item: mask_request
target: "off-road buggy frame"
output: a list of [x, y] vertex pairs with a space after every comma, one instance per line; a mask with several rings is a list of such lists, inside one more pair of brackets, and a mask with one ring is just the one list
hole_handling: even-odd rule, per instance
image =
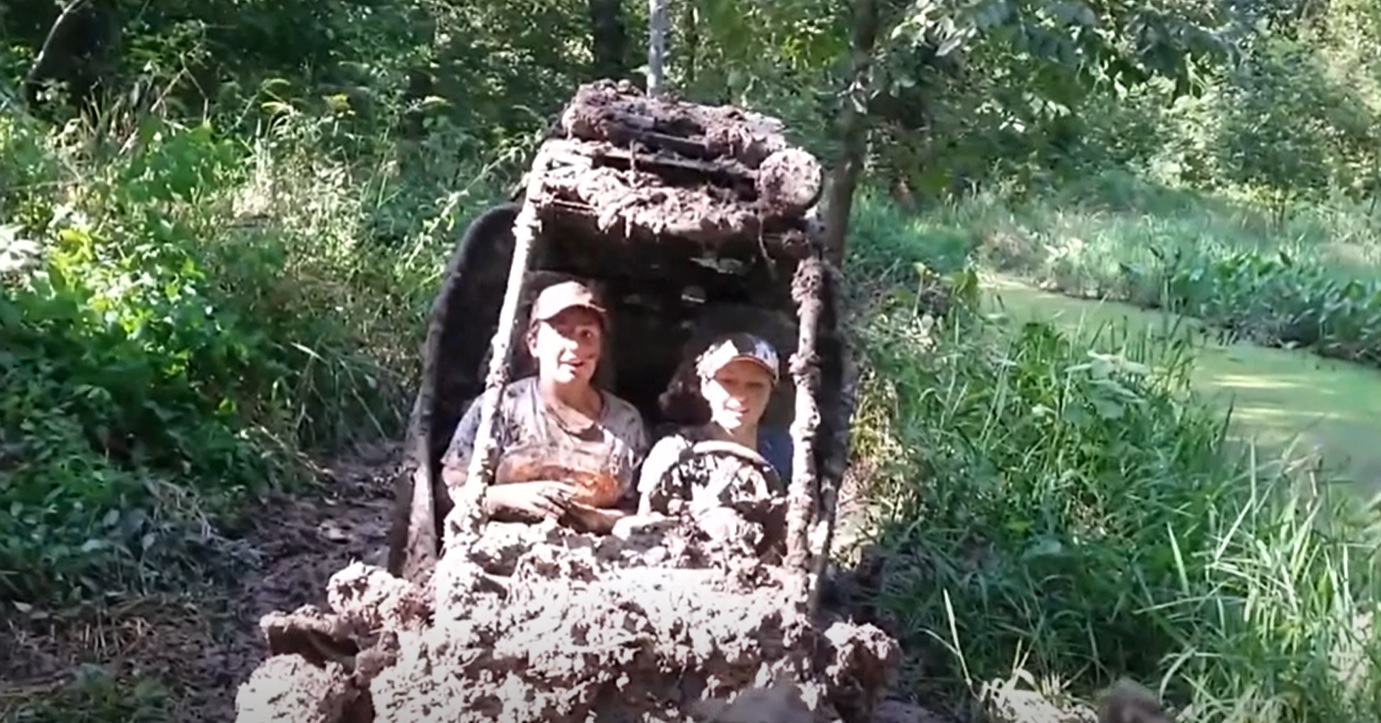
[[[497, 464], [490, 425], [503, 384], [532, 368], [519, 342], [528, 304], [542, 286], [570, 275], [597, 282], [613, 314], [612, 335], [599, 373], [604, 386], [638, 405], [653, 429], [701, 421], [704, 411], [688, 388], [685, 361], [719, 331], [749, 331], [765, 337], [790, 358], [790, 375], [774, 395], [766, 423], [789, 423], [795, 454], [789, 497], [787, 566], [804, 576], [828, 555], [838, 491], [846, 462], [854, 378], [849, 345], [839, 321], [837, 272], [825, 262], [816, 208], [824, 179], [818, 162], [785, 139], [780, 121], [743, 111], [648, 98], [626, 84], [600, 82], [580, 88], [537, 153], [520, 200], [492, 208], [473, 220], [454, 252], [432, 310], [425, 342], [421, 383], [413, 411], [398, 492], [389, 563], [392, 574], [420, 580], [432, 569], [447, 537], [444, 521], [454, 505], [440, 479], [440, 458], [461, 415], [476, 398], [484, 411], [464, 497], [473, 511]], [[454, 519], [452, 534], [477, 534], [484, 523], [477, 511]]]
[[[630, 86], [601, 82], [581, 87], [536, 155], [519, 201], [492, 208], [471, 223], [448, 265], [427, 329], [422, 377], [400, 470], [388, 572], [359, 562], [334, 574], [327, 588], [330, 611], [309, 606], [261, 620], [271, 656], [238, 691], [239, 722], [384, 723], [427, 721], [599, 722], [725, 720], [724, 701], [739, 715], [762, 690], [789, 691], [798, 705], [743, 720], [868, 721], [897, 664], [898, 645], [875, 626], [856, 623], [818, 603], [846, 458], [855, 373], [840, 317], [838, 274], [826, 261], [814, 209], [823, 182], [819, 163], [786, 141], [779, 121], [737, 110], [647, 98]], [[487, 523], [479, 504], [497, 464], [493, 423], [503, 385], [533, 368], [518, 342], [534, 291], [572, 274], [595, 284], [611, 319], [596, 382], [638, 406], [654, 431], [706, 419], [689, 360], [720, 332], [750, 330], [789, 354], [789, 373], [773, 394], [765, 424], [789, 426], [794, 447], [782, 545], [771, 554], [705, 540], [691, 524], [649, 534], [590, 535], [550, 524]], [[441, 457], [462, 414], [477, 399], [482, 415], [466, 483], [452, 498], [439, 476]]]

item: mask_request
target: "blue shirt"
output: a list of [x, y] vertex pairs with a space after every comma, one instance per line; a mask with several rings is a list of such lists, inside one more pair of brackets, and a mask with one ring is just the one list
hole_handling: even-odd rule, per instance
[[772, 430], [760, 428], [758, 432], [758, 453], [774, 467], [784, 484], [790, 485], [792, 470], [793, 445], [789, 432], [782, 430]]

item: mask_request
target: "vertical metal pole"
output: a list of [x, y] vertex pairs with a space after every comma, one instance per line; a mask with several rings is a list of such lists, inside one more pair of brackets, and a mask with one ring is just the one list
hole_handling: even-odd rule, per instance
[[451, 491], [455, 506], [446, 522], [446, 548], [467, 544], [479, 535], [486, 521], [483, 500], [496, 468], [499, 450], [494, 433], [494, 423], [503, 389], [507, 385], [513, 335], [519, 303], [523, 293], [532, 250], [539, 227], [537, 205], [544, 193], [544, 183], [550, 160], [545, 150], [539, 150], [528, 179], [524, 203], [514, 223], [515, 246], [497, 328], [491, 342], [491, 354], [483, 394], [480, 400], [480, 419], [465, 482], [459, 489]]
[[790, 430], [793, 447], [793, 472], [788, 494], [786, 570], [800, 588], [796, 591], [800, 597], [792, 602], [805, 605], [809, 570], [809, 525], [814, 501], [816, 473], [814, 443], [820, 417], [816, 393], [820, 377], [816, 341], [822, 303], [823, 269], [819, 257], [811, 257], [801, 261], [793, 276], [792, 295], [797, 307], [798, 325], [798, 346], [790, 361], [790, 371], [795, 383], [795, 414]]
[[666, 0], [649, 0], [648, 65], [646, 83], [648, 97], [657, 97], [663, 93], [665, 82], [665, 52], [667, 23]]

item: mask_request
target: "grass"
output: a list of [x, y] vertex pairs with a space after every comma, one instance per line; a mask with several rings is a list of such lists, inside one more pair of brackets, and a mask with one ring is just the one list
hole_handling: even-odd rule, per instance
[[1170, 333], [1194, 345], [1195, 359], [1191, 386], [1208, 400], [1232, 411], [1235, 432], [1239, 439], [1252, 439], [1269, 449], [1293, 456], [1318, 456], [1331, 473], [1330, 477], [1351, 482], [1359, 494], [1367, 498], [1381, 492], [1381, 447], [1376, 444], [1376, 420], [1381, 419], [1381, 372], [1350, 363], [1320, 358], [1306, 352], [1264, 347], [1246, 342], [1224, 343], [1217, 334], [1190, 319], [1120, 303], [1076, 299], [1036, 289], [1015, 279], [998, 275], [986, 279], [989, 307], [1020, 321], [1046, 319], [1072, 334], [1104, 326], [1125, 327], [1132, 335]]
[[[1163, 685], [1190, 720], [1277, 723], [1370, 719], [1381, 700], [1381, 676], [1370, 663], [1381, 655], [1367, 623], [1381, 588], [1373, 566], [1378, 532], [1304, 470], [1240, 454], [1221, 408], [1192, 393], [1214, 361], [1192, 337], [1146, 335], [1131, 321], [1104, 327], [1098, 336], [1048, 323], [993, 325], [961, 301], [936, 321], [913, 313], [937, 282], [914, 294], [917, 262], [974, 290], [972, 264], [986, 262], [1052, 279], [1070, 254], [1050, 252], [1077, 220], [1136, 251], [1135, 228], [1159, 229], [1165, 245], [1194, 246], [1109, 191], [1098, 204], [1074, 192], [1021, 206], [1003, 206], [990, 199], [911, 219], [873, 199], [860, 204], [848, 272], [870, 292], [858, 326], [868, 364], [855, 434], [859, 468], [874, 470], [875, 543], [890, 554], [888, 581], [874, 601], [908, 646], [911, 685], [952, 701], [1017, 667], [1082, 694], [1120, 673]], [[178, 586], [223, 554], [225, 522], [244, 498], [286, 483], [303, 453], [344, 446], [358, 436], [396, 433], [426, 307], [462, 208], [488, 200], [480, 191], [445, 191], [470, 176], [435, 134], [426, 159], [400, 163], [400, 150], [361, 135], [342, 145], [333, 120], [303, 113], [255, 135], [228, 137], [208, 125], [168, 123], [158, 137], [118, 157], [93, 160], [67, 147], [49, 130], [0, 119], [0, 178], [0, 207], [13, 235], [38, 247], [0, 297], [0, 329], [6, 336], [0, 453], [21, 461], [0, 500], [0, 593], [34, 611]], [[1283, 290], [1278, 270], [1227, 277], [1236, 296], [1191, 284], [1176, 298], [1226, 312], [1262, 279]], [[98, 680], [71, 695], [94, 714], [118, 710], [125, 681]], [[1163, 267], [1123, 291], [1168, 288], [1192, 266]], [[1231, 219], [1238, 210], [1205, 204], [1181, 218]], [[1207, 279], [1246, 246], [1223, 247]], [[1020, 241], [1002, 256], [994, 249], [1007, 231]], [[1167, 190], [1157, 204], [1190, 204]], [[1080, 261], [1089, 279], [1107, 264]], [[1041, 251], [1024, 267], [1022, 249]]]
[[[888, 554], [886, 582], [871, 601], [907, 645], [907, 684], [941, 701], [964, 701], [987, 681], [1029, 671], [1031, 685], [1083, 694], [1121, 674], [1163, 687], [1183, 719], [1208, 723], [1373, 721], [1381, 718], [1381, 646], [1370, 623], [1381, 593], [1376, 564], [1381, 528], [1328, 483], [1347, 476], [1361, 489], [1380, 477], [1366, 424], [1378, 407], [1369, 373], [1304, 354], [1219, 342], [1190, 323], [1158, 335], [1162, 317], [1033, 291], [1032, 287], [1185, 313], [1249, 341], [1381, 366], [1381, 247], [1370, 208], [1295, 208], [1283, 218], [1236, 201], [1109, 174], [1017, 201], [996, 192], [911, 218], [876, 197], [861, 199], [851, 239], [850, 278], [869, 282], [857, 329], [867, 363], [855, 433], [858, 468], [872, 473], [873, 543]], [[517, 38], [507, 26], [480, 29], [473, 13], [411, 19], [374, 6], [369, 23], [322, 6], [253, 9], [248, 35], [201, 32], [190, 18], [171, 28], [151, 16], [132, 39], [136, 65], [215, 68], [207, 58], [250, 59], [221, 72], [210, 120], [144, 118], [106, 143], [11, 113], [0, 118], [0, 494], [0, 606], [45, 621], [85, 605], [110, 613], [119, 636], [80, 639], [88, 661], [137, 643], [176, 656], [121, 599], [192, 596], [189, 578], [214, 585], [234, 550], [234, 516], [246, 499], [298, 481], [306, 454], [339, 449], [362, 437], [397, 434], [415, 366], [421, 323], [464, 210], [489, 201], [497, 140], [519, 146], [516, 118], [546, 115], [586, 52], [574, 41], [551, 53], [551, 29]], [[1330, 145], [1328, 123], [1283, 146], [1271, 134], [1297, 128], [1287, 94], [1221, 96], [1225, 105], [1251, 99], [1275, 110], [1243, 134], [1157, 114], [1100, 129], [1115, 141], [1067, 160], [1134, 157], [1113, 146], [1205, 132], [1235, 142], [1222, 150], [1290, 188], [1300, 150], [1341, 149], [1327, 163], [1366, 169], [1366, 139]], [[0, 685], [0, 718], [58, 722], [168, 719], [178, 692], [163, 669], [93, 670], [18, 702]], [[973, 267], [1023, 279], [1001, 292], [1023, 323], [991, 324], [963, 303], [935, 318], [914, 313], [938, 296], [932, 276], [915, 295], [917, 262], [975, 291]], [[1003, 113], [959, 113], [948, 137], [959, 149], [1061, 148], [1038, 126], [1021, 143], [985, 121]], [[464, 94], [450, 118], [428, 99], [406, 124], [394, 102], [430, 57]], [[1296, 433], [1343, 469], [1318, 471], [1278, 451]], [[939, 152], [923, 171], [962, 176], [962, 153]], [[306, 24], [317, 26], [308, 44], [253, 45]], [[353, 86], [348, 110], [320, 95]], [[966, 108], [968, 98], [940, 95], [937, 108]], [[808, 100], [813, 80], [786, 95]], [[252, 78], [274, 78], [260, 95]]]
[[[1369, 563], [1376, 538], [1335, 499], [1285, 468], [1234, 455], [1226, 445], [1222, 415], [1187, 394], [1188, 348], [1130, 342], [1117, 354], [1090, 353], [1101, 339], [1066, 335], [1049, 324], [1029, 324], [1014, 332], [960, 322], [928, 353], [914, 340], [925, 332], [901, 312], [876, 315], [866, 334], [872, 367], [856, 442], [861, 456], [882, 463], [872, 494], [879, 502], [877, 544], [887, 551], [891, 566], [878, 604], [902, 632], [917, 668], [911, 684], [949, 699], [1018, 667], [1083, 693], [1123, 673], [1165, 686], [1172, 701], [1192, 710], [1186, 720], [1299, 721], [1350, 719], [1368, 710], [1376, 679], [1366, 657], [1376, 653], [1366, 618], [1378, 583]], [[1353, 689], [1333, 666], [1334, 661], [1361, 671], [1362, 687]]]
[[172, 718], [168, 693], [155, 677], [134, 674], [118, 677], [100, 666], [89, 665], [78, 668], [71, 681], [54, 685], [46, 691], [19, 690], [12, 705], [0, 692], [0, 719], [17, 723], [157, 723]]
[[1381, 367], [1381, 227], [1371, 209], [1340, 202], [1334, 207], [1300, 207], [1285, 217], [1244, 203], [1168, 188], [1121, 174], [1107, 174], [1035, 200], [1008, 202], [995, 193], [945, 207], [903, 223], [911, 233], [925, 236], [939, 255], [973, 254], [990, 270], [1009, 273], [1066, 295], [1123, 301], [1139, 306], [1172, 310], [1230, 329], [1239, 337], [1262, 345], [1306, 348], [1322, 355]]
[[[367, 135], [346, 138], [331, 116], [289, 115], [250, 139], [223, 133], [211, 119], [189, 123], [146, 119], [142, 144], [119, 141], [101, 149], [17, 115], [0, 118], [0, 180], [0, 225], [0, 243], [9, 253], [0, 302], [0, 462], [7, 476], [0, 497], [0, 599], [59, 605], [181, 587], [182, 578], [201, 578], [228, 561], [224, 533], [245, 501], [306, 480], [310, 454], [331, 454], [364, 439], [396, 436], [406, 413], [423, 320], [461, 212], [487, 200], [480, 173], [458, 171], [451, 153], [414, 163], [405, 180], [392, 172], [404, 150]], [[401, 203], [412, 213], [403, 234], [382, 235]], [[364, 142], [373, 142], [371, 155], [358, 155]]]
[[[876, 605], [900, 632], [910, 654], [910, 685], [947, 701], [975, 695], [988, 681], [1029, 673], [1029, 685], [1081, 696], [1123, 674], [1162, 687], [1185, 721], [1282, 721], [1375, 720], [1381, 678], [1373, 664], [1380, 652], [1369, 623], [1381, 582], [1374, 567], [1377, 531], [1350, 496], [1334, 493], [1335, 476], [1256, 441], [1248, 431], [1265, 431], [1259, 411], [1231, 428], [1221, 394], [1232, 390], [1245, 413], [1282, 402], [1269, 387], [1315, 366], [1334, 367], [1340, 396], [1360, 388], [1372, 371], [1331, 364], [1307, 353], [1210, 344], [1215, 332], [1201, 323], [1077, 301], [1010, 283], [997, 291], [1020, 306], [1003, 324], [959, 307], [936, 323], [914, 315], [920, 297], [934, 297], [930, 272], [948, 275], [950, 288], [975, 291], [974, 265], [985, 257], [952, 216], [904, 218], [884, 206], [864, 204], [850, 264], [855, 278], [889, 278], [895, 283], [876, 285], [862, 335], [869, 365], [855, 435], [858, 457], [873, 473], [874, 543], [890, 562]], [[904, 290], [917, 262], [929, 269], [916, 292]], [[1375, 397], [1355, 395], [1355, 415], [1365, 414]], [[1326, 438], [1337, 446], [1354, 428]]]

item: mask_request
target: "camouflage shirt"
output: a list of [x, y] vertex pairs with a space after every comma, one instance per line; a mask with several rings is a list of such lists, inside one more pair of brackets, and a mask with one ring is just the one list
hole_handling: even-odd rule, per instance
[[[570, 429], [542, 399], [536, 376], [512, 382], [503, 391], [494, 428], [501, 459], [497, 482], [522, 481], [504, 477], [540, 478], [518, 472], [513, 476], [504, 473], [515, 457], [526, 457], [517, 465], [530, 467], [548, 465], [579, 469], [608, 475], [616, 486], [597, 506], [610, 506], [625, 499], [631, 499], [634, 493], [634, 473], [648, 449], [649, 441], [642, 417], [633, 404], [601, 390], [604, 404], [600, 419], [587, 429]], [[473, 402], [457, 426], [443, 460], [445, 467], [467, 471], [480, 421], [480, 404]]]

